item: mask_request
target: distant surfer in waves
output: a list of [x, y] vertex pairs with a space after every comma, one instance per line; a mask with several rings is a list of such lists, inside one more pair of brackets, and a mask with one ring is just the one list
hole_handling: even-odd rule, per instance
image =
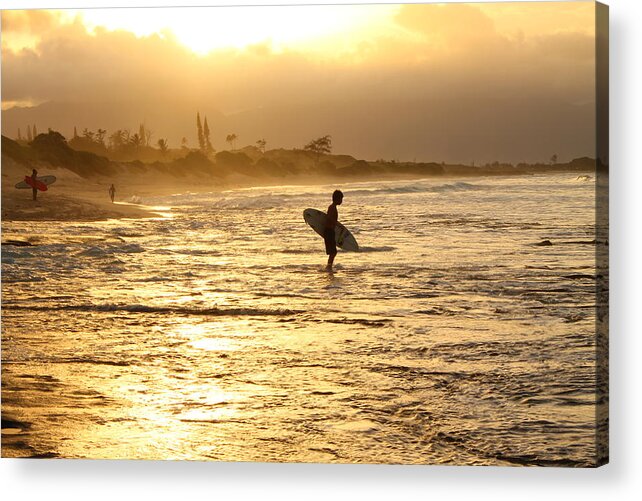
[[112, 203], [114, 203], [115, 194], [116, 190], [114, 184], [111, 184], [110, 188], [109, 189], [109, 195]]
[[335, 227], [338, 221], [338, 213], [337, 206], [342, 204], [344, 194], [339, 190], [334, 190], [332, 197], [332, 203], [328, 208], [324, 232], [324, 237], [326, 252], [328, 259], [326, 270], [332, 272], [334, 260], [337, 254], [337, 250], [335, 236]]
[[37, 201], [37, 196], [38, 190], [36, 186], [37, 177], [38, 171], [34, 168], [32, 171], [31, 177], [32, 181], [32, 185], [33, 201]]

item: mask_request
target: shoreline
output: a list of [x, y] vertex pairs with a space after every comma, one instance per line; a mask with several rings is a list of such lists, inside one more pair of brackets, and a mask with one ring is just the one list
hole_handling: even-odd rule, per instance
[[26, 197], [3, 191], [2, 196], [2, 222], [39, 221], [76, 221], [81, 222], [102, 221], [112, 219], [139, 219], [161, 217], [159, 213], [155, 212], [144, 206], [121, 202], [102, 201], [90, 198], [71, 196], [67, 194], [59, 194], [53, 197], [40, 196], [37, 201], [32, 201], [30, 191]]
[[[445, 180], [470, 178], [470, 176], [416, 176], [410, 175], [384, 176], [375, 180], [369, 177], [349, 178], [342, 179], [318, 177], [301, 177], [286, 179], [273, 179], [263, 183], [260, 179], [243, 178], [217, 185], [192, 182], [180, 182], [175, 184], [167, 182], [153, 185], [123, 179], [118, 187], [125, 185], [127, 189], [117, 191], [117, 202], [111, 203], [106, 192], [110, 182], [103, 180], [88, 183], [82, 178], [70, 179], [63, 175], [58, 183], [52, 185], [51, 192], [40, 193], [37, 201], [31, 200], [31, 190], [17, 190], [4, 179], [2, 190], [2, 222], [39, 221], [76, 221], [80, 222], [101, 221], [112, 219], [139, 219], [163, 217], [161, 211], [155, 211], [153, 207], [128, 201], [132, 199], [186, 193], [222, 193], [232, 190], [247, 190], [282, 186], [325, 185], [342, 185], [380, 181], [417, 181], [423, 179]], [[538, 174], [515, 174], [500, 177], [531, 176]], [[558, 171], [579, 175], [586, 172], [574, 171]], [[596, 176], [595, 171], [585, 171], [592, 177]], [[59, 174], [56, 169], [52, 169], [54, 174]], [[496, 175], [479, 177], [497, 177]]]

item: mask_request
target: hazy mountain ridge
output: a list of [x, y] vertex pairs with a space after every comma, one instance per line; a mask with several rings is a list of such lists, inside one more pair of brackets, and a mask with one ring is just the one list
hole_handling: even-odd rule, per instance
[[[594, 104], [573, 105], [550, 98], [531, 99], [527, 102], [514, 98], [493, 99], [475, 97], [406, 98], [402, 97], [375, 99], [366, 95], [360, 97], [325, 100], [311, 103], [297, 102], [256, 106], [226, 114], [215, 107], [199, 105], [181, 98], [171, 103], [172, 112], [157, 104], [141, 102], [124, 103], [120, 102], [85, 103], [77, 102], [48, 102], [29, 108], [15, 107], [2, 111], [3, 134], [15, 138], [19, 127], [23, 132], [28, 124], [37, 124], [40, 130], [55, 129], [70, 137], [73, 128], [106, 129], [111, 132], [128, 123], [132, 128], [143, 122], [154, 132], [153, 141], [161, 137], [167, 139], [171, 147], [178, 148], [183, 137], [187, 139], [189, 148], [196, 148], [195, 110], [208, 117], [214, 149], [226, 149], [225, 137], [233, 130], [246, 145], [260, 138], [266, 138], [269, 145], [277, 145], [289, 149], [299, 147], [311, 138], [330, 133], [337, 149], [350, 152], [357, 157], [374, 159], [383, 158], [399, 162], [432, 160], [449, 163], [524, 162], [533, 163], [548, 159], [556, 152], [563, 160], [586, 155], [585, 138], [592, 133]], [[565, 128], [562, 136], [551, 124]]]

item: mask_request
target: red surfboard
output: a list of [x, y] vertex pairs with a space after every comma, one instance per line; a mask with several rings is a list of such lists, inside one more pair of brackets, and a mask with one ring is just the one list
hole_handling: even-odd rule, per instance
[[32, 176], [25, 176], [25, 182], [30, 186], [33, 188], [36, 188], [41, 191], [47, 191], [48, 189], [47, 185], [37, 179], [35, 181], [30, 177]]

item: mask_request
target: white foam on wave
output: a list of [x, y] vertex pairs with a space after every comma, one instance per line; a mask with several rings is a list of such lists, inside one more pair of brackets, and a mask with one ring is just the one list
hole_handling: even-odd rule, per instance
[[366, 419], [359, 419], [361, 420], [347, 421], [343, 421], [330, 424], [326, 426], [336, 430], [348, 433], [363, 433], [367, 434], [376, 432], [380, 429], [380, 425], [373, 421]]
[[244, 196], [219, 199], [213, 203], [213, 208], [224, 209], [266, 209], [280, 207], [286, 203], [286, 199], [284, 196], [274, 195], [261, 195], [257, 196]]
[[143, 237], [146, 235], [140, 231], [137, 231], [131, 228], [113, 228], [112, 233], [118, 237], [130, 237], [132, 238]]
[[[293, 205], [314, 206], [319, 204], [323, 205], [330, 202], [329, 193], [308, 191], [295, 193], [269, 191], [265, 193], [229, 191], [222, 194], [215, 193], [182, 195], [173, 201], [187, 205], [207, 207], [208, 210], [216, 209], [223, 210], [237, 210], [270, 209]], [[371, 187], [360, 185], [350, 187], [350, 184], [342, 188], [347, 197], [358, 196], [398, 195], [420, 193], [442, 193], [479, 190], [485, 188], [481, 185], [459, 181], [459, 182], [439, 184], [416, 182], [411, 184], [375, 186]]]
[[368, 189], [346, 190], [346, 196], [353, 195], [363, 195], [368, 196], [386, 194], [402, 194], [425, 193], [441, 193], [459, 191], [470, 191], [483, 189], [482, 185], [478, 185], [464, 182], [456, 182], [437, 185], [431, 185], [416, 183], [399, 186], [387, 186]]

